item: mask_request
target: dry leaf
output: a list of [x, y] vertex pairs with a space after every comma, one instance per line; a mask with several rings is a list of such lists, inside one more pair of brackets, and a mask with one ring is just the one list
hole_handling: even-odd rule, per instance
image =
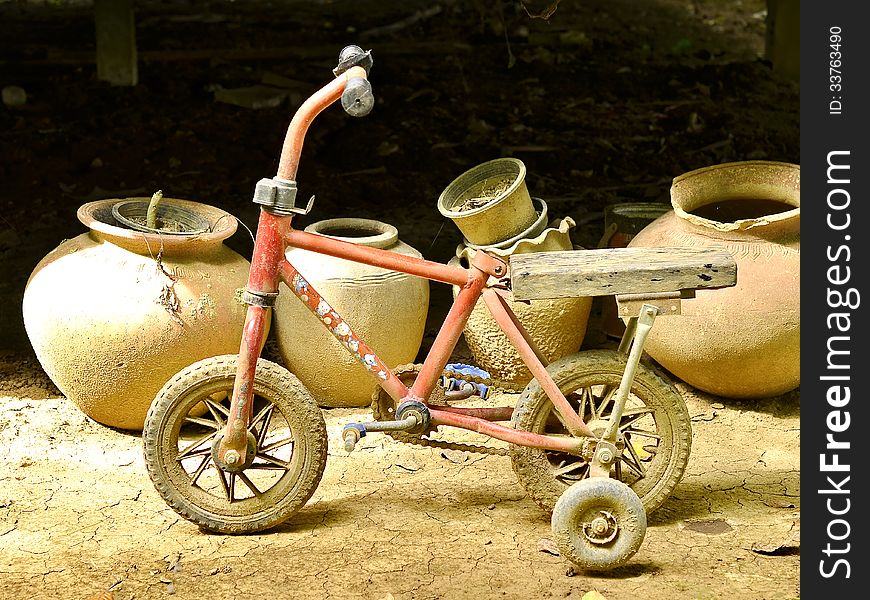
[[556, 545], [553, 541], [548, 538], [543, 538], [539, 540], [538, 546], [538, 550], [555, 556], [560, 556], [560, 553]]
[[685, 528], [689, 530], [710, 535], [718, 535], [732, 531], [733, 529], [725, 520], [720, 518], [720, 519], [695, 520], [685, 522]]

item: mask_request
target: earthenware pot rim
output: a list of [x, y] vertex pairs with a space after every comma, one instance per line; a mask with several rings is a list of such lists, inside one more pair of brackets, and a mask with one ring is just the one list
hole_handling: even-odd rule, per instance
[[112, 214], [116, 221], [122, 224], [125, 228], [148, 233], [159, 233], [170, 232], [174, 235], [196, 235], [210, 231], [210, 223], [200, 212], [194, 211], [171, 204], [160, 204], [157, 209], [158, 219], [163, 219], [163, 223], [168, 218], [175, 221], [178, 226], [190, 228], [182, 231], [166, 230], [159, 227], [152, 228], [141, 222], [137, 222], [133, 217], [145, 218], [150, 207], [150, 201], [133, 199], [119, 202], [112, 205]]
[[[370, 247], [384, 249], [395, 245], [398, 241], [399, 235], [396, 227], [387, 223], [373, 219], [355, 218], [334, 218], [316, 222], [305, 227], [305, 231], [340, 240], [347, 241]], [[359, 229], [361, 236], [342, 236], [329, 234], [328, 231], [337, 229], [349, 230]]]
[[475, 247], [462, 243], [457, 246], [455, 256], [466, 259], [469, 263], [475, 252], [482, 249], [489, 254], [503, 258], [508, 258], [514, 254], [527, 252], [531, 249], [541, 247], [550, 236], [568, 236], [570, 230], [576, 226], [576, 222], [569, 215], [561, 219], [555, 219], [548, 224], [550, 225], [534, 238], [525, 238], [517, 241], [507, 248], [485, 247]]
[[[677, 217], [689, 223], [723, 232], [745, 230], [793, 221], [800, 223], [800, 165], [776, 161], [752, 160], [723, 163], [701, 168], [687, 172], [674, 178], [670, 190], [671, 204]], [[691, 211], [720, 199], [732, 199], [738, 197], [775, 199], [795, 207], [791, 210], [755, 218], [741, 219], [729, 222], [722, 222], [692, 214]], [[690, 185], [699, 189], [716, 180], [716, 193], [705, 197], [700, 202], [685, 189]], [[736, 173], [755, 174], [755, 179], [745, 179], [739, 183], [746, 187], [741, 190], [727, 187]]]
[[525, 239], [538, 237], [544, 230], [548, 228], [548, 208], [546, 202], [540, 198], [532, 198], [533, 202], [538, 204], [541, 208], [537, 212], [538, 217], [534, 223], [524, 231], [513, 237], [498, 243], [489, 245], [482, 245], [474, 244], [463, 237], [463, 244], [468, 247], [475, 249], [504, 249], [513, 246], [518, 242]]
[[238, 225], [236, 218], [228, 212], [213, 206], [193, 201], [163, 197], [162, 203], [178, 206], [202, 215], [208, 220], [211, 230], [196, 235], [184, 234], [176, 234], [170, 231], [151, 233], [133, 230], [116, 225], [111, 209], [114, 204], [130, 200], [150, 200], [143, 198], [106, 199], [89, 202], [79, 207], [77, 214], [79, 221], [91, 230], [92, 235], [138, 253], [147, 253], [156, 254], [162, 247], [165, 251], [206, 245], [219, 244], [236, 232]]
[[[521, 185], [525, 184], [526, 170], [525, 164], [521, 160], [511, 157], [501, 157], [480, 164], [467, 170], [459, 176], [444, 190], [439, 198], [438, 207], [442, 215], [448, 218], [464, 218], [473, 216], [487, 211], [511, 197]], [[517, 169], [516, 173], [510, 173], [515, 177], [510, 186], [495, 199], [477, 208], [461, 211], [456, 211], [445, 205], [445, 201], [449, 196], [454, 187], [467, 178], [473, 173], [497, 166], [498, 165], [511, 165]]]

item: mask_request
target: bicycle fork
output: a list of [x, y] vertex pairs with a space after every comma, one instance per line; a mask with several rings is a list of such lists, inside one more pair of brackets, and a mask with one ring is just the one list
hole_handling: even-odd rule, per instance
[[266, 326], [267, 318], [277, 297], [279, 280], [279, 265], [283, 258], [283, 231], [289, 224], [289, 217], [282, 218], [261, 210], [248, 284], [242, 299], [248, 306], [240, 348], [237, 374], [234, 384], [231, 406], [224, 432], [217, 435], [213, 444], [213, 456], [218, 465], [230, 472], [244, 470], [255, 455], [256, 441], [248, 428], [252, 418], [255, 374], [257, 362], [266, 339]]

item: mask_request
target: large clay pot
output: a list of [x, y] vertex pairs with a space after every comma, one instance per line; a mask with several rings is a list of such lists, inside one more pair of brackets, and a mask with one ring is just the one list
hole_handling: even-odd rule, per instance
[[120, 200], [101, 200], [80, 206], [76, 216], [90, 231], [60, 244], [37, 265], [28, 280], [23, 299], [23, 315], [27, 335], [44, 370], [61, 391], [91, 418], [110, 427], [141, 430], [149, 407], [160, 388], [178, 371], [201, 358], [238, 352], [246, 308], [235, 296], [246, 284], [250, 262], [222, 243], [237, 230], [237, 220], [224, 210], [199, 203], [165, 198], [162, 203], [187, 209], [207, 218], [211, 230], [201, 234], [146, 233], [121, 227], [112, 215], [112, 207]]
[[656, 361], [690, 385], [716, 395], [737, 398], [760, 398], [778, 395], [800, 386], [800, 166], [763, 160], [722, 164], [689, 172], [674, 179], [671, 191], [672, 210], [646, 227], [631, 240], [629, 247], [689, 246], [694, 247], [725, 247], [735, 258], [737, 265], [737, 286], [698, 292], [695, 299], [682, 301], [682, 316], [657, 319], [644, 348]]
[[[359, 337], [369, 345], [389, 367], [414, 362], [421, 344], [429, 305], [429, 281], [418, 277], [292, 248], [286, 252], [287, 258], [301, 274], [341, 316]], [[281, 284], [274, 316], [275, 335], [280, 355], [287, 366], [304, 384], [322, 407], [369, 407], [376, 384], [370, 375], [285, 285]], [[417, 250], [400, 241], [395, 227], [375, 220], [344, 218], [321, 221], [308, 226], [306, 231], [418, 258], [423, 257]]]
[[[543, 354], [551, 362], [578, 351], [584, 339], [592, 303], [591, 297], [533, 300], [527, 303], [508, 300], [508, 304]], [[464, 338], [478, 365], [497, 379], [518, 384], [524, 384], [531, 380], [532, 376], [514, 347], [500, 329], [483, 301], [479, 299], [464, 329]], [[569, 217], [555, 221], [537, 237], [520, 240], [508, 248], [488, 248], [487, 252], [508, 261], [511, 255], [521, 253], [571, 250], [573, 246], [568, 232], [576, 223]], [[460, 245], [451, 263], [467, 266], [477, 250]], [[458, 288], [454, 286], [453, 290], [454, 298], [458, 293]]]

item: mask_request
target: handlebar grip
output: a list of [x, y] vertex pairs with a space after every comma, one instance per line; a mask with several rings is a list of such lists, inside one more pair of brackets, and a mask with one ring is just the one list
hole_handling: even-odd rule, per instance
[[372, 87], [370, 83], [367, 79], [360, 77], [354, 77], [348, 81], [342, 94], [341, 99], [341, 103], [344, 110], [350, 115], [356, 117], [362, 117], [368, 115], [374, 106], [374, 97]]

